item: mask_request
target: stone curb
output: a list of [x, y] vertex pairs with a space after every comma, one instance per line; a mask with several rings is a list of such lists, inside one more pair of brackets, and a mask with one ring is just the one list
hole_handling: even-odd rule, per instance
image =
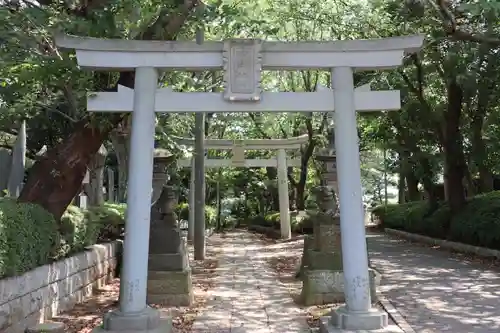
[[280, 231], [270, 227], [261, 226], [257, 225], [250, 225], [247, 227], [249, 231], [251, 231], [266, 235], [267, 236], [274, 239], [280, 239], [281, 235]]
[[400, 237], [406, 239], [427, 244], [440, 246], [445, 249], [452, 250], [457, 252], [469, 254], [473, 254], [482, 257], [493, 258], [500, 259], [500, 251], [492, 249], [481, 247], [455, 242], [439, 239], [429, 237], [416, 234], [394, 229], [389, 228], [385, 228], [384, 231], [386, 234]]
[[380, 294], [378, 298], [380, 303], [384, 309], [399, 328], [405, 333], [416, 333], [416, 332], [406, 320], [400, 311], [396, 309], [394, 305], [387, 299], [385, 295], [381, 294]]

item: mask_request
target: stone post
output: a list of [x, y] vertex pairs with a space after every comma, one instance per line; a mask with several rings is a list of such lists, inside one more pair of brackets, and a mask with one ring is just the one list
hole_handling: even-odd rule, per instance
[[279, 149], [277, 153], [277, 165], [278, 187], [279, 197], [280, 219], [281, 239], [290, 239], [291, 237], [290, 212], [289, 211], [289, 192], [288, 188], [287, 167], [287, 160], [286, 153], [284, 149]]
[[8, 180], [8, 187], [9, 196], [14, 197], [18, 197], [20, 193], [24, 177], [25, 172], [26, 156], [26, 122], [27, 121], [23, 120], [20, 127], [13, 147], [12, 154], [10, 173]]
[[87, 170], [83, 180], [82, 181], [82, 186], [80, 192], [76, 197], [75, 203], [79, 208], [86, 209], [88, 205], [88, 198], [84, 190], [88, 185], [90, 182], [90, 174], [88, 170]]
[[194, 218], [194, 240], [193, 244], [194, 248], [194, 260], [205, 260], [205, 154], [204, 133], [205, 117], [203, 113], [197, 113], [195, 116], [195, 141], [194, 158], [195, 174], [194, 195], [195, 199]]
[[152, 217], [149, 248], [148, 289], [147, 299], [149, 304], [157, 304], [165, 306], [187, 306], [191, 304], [193, 299], [191, 272], [185, 244], [179, 227], [177, 223], [177, 218], [174, 211], [175, 201], [175, 195], [172, 187], [164, 186], [160, 196], [156, 203], [152, 208]]
[[337, 156], [337, 163], [339, 183], [340, 221], [342, 248], [342, 254], [344, 290], [346, 306], [336, 309], [329, 320], [322, 318], [319, 328], [324, 332], [334, 332], [339, 330], [374, 330], [386, 328], [388, 324], [388, 314], [371, 307], [370, 278], [364, 220], [359, 150], [357, 130], [353, 73], [353, 69], [349, 67], [337, 67], [332, 69], [332, 85], [334, 97], [334, 110], [335, 149]]
[[129, 180], [127, 200], [127, 208], [120, 288], [119, 309], [109, 312], [104, 315], [103, 325], [95, 329], [96, 332], [106, 331], [125, 332], [139, 332], [143, 331], [152, 332], [172, 332], [171, 320], [161, 318], [158, 311], [147, 306], [146, 301], [147, 294], [150, 221], [152, 177], [153, 167], [155, 123], [155, 115], [154, 111], [158, 74], [155, 68], [141, 67], [135, 70], [135, 81], [129, 163]]
[[190, 181], [188, 202], [189, 208], [188, 226], [187, 241], [194, 241], [195, 215], [195, 167], [194, 163], [195, 161], [194, 156], [191, 161], [191, 166]]

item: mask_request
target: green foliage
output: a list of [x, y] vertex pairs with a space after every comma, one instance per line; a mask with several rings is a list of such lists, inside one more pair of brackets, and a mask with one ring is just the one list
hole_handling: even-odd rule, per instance
[[0, 203], [0, 277], [18, 275], [54, 260], [58, 260], [74, 253], [83, 251], [85, 247], [104, 240], [113, 240], [120, 237], [124, 223], [124, 217], [125, 205], [106, 204], [100, 207], [94, 207], [87, 210], [83, 210], [75, 206], [69, 206], [60, 222], [55, 221], [52, 215], [39, 206], [33, 204], [19, 203], [9, 198], [1, 198]]
[[216, 227], [217, 217], [217, 209], [214, 207], [206, 205], [205, 208], [205, 217], [206, 227], [208, 227], [212, 228]]
[[[214, 207], [207, 205], [205, 205], [205, 217], [206, 227], [208, 227], [212, 228], [216, 227], [217, 213], [217, 209]], [[176, 213], [179, 220], [188, 220], [189, 218], [189, 204], [184, 202], [177, 205], [176, 209]]]
[[0, 199], [0, 277], [19, 275], [47, 262], [48, 258], [53, 258], [56, 252], [59, 241], [58, 225], [53, 216], [38, 205], [23, 203], [18, 203], [11, 199], [7, 198]]
[[178, 218], [180, 220], [188, 220], [189, 218], [189, 204], [185, 202], [178, 204], [175, 210]]
[[[500, 191], [495, 191], [490, 193], [479, 195], [469, 199], [467, 204], [459, 213], [452, 216], [449, 208], [447, 204], [441, 204], [438, 209], [430, 214], [428, 204], [424, 201], [414, 202], [398, 205], [378, 206], [372, 212], [375, 217], [377, 217], [384, 227], [392, 228], [439, 238], [447, 239], [468, 244], [496, 249], [500, 249]], [[447, 224], [450, 226], [448, 233], [446, 228]]]
[[58, 256], [61, 257], [67, 256], [69, 253], [83, 250], [87, 246], [95, 243], [96, 242], [99, 231], [98, 225], [89, 222], [86, 218], [85, 212], [76, 206], [69, 206], [61, 218], [61, 226], [62, 242]]
[[[296, 210], [290, 213], [290, 220], [292, 232], [297, 233], [312, 233], [312, 228], [315, 212], [313, 211], [305, 211], [305, 216], [299, 216], [299, 214]], [[276, 230], [280, 229], [280, 212], [272, 212], [264, 216], [260, 215], [251, 217], [247, 222], [248, 225], [255, 225], [263, 227], [271, 228]]]
[[126, 204], [120, 203], [105, 203], [101, 206], [91, 207], [85, 212], [85, 219], [89, 224], [93, 224], [99, 231], [97, 238], [97, 241], [115, 240], [121, 237], [125, 224]]
[[461, 213], [455, 216], [451, 219], [450, 232], [450, 238], [466, 243], [496, 249], [500, 249], [500, 191], [496, 191], [487, 194], [479, 195], [470, 199], [468, 203]]

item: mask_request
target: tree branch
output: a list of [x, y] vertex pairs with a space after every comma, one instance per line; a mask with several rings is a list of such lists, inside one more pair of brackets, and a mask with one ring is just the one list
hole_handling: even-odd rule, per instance
[[260, 133], [263, 138], [267, 139], [271, 139], [271, 137], [265, 133], [260, 124], [258, 123], [256, 117], [255, 119], [255, 114], [251, 113], [249, 113], [249, 115], [253, 122], [255, 126], [257, 131]]
[[476, 33], [463, 30], [459, 25], [455, 16], [450, 8], [449, 0], [427, 0], [427, 4], [428, 3], [438, 12], [442, 19], [445, 33], [452, 39], [460, 41], [464, 41], [476, 43], [481, 44], [489, 44], [492, 46], [500, 46], [500, 36], [490, 36], [486, 34]]

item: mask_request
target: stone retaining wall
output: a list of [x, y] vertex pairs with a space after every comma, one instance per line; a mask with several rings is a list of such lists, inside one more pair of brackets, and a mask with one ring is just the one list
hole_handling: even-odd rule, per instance
[[27, 327], [51, 318], [62, 312], [70, 309], [92, 294], [93, 290], [107, 284], [114, 275], [117, 264], [117, 257], [121, 250], [121, 242], [93, 245], [86, 251], [57, 262], [39, 267], [20, 276], [0, 280], [0, 333], [22, 333]]
[[493, 258], [500, 259], [500, 251], [492, 249], [470, 245], [467, 244], [438, 239], [394, 229], [388, 228], [383, 229], [387, 234], [396, 236], [413, 241], [427, 244], [440, 246], [441, 248], [458, 252], [462, 253], [473, 254], [482, 257], [489, 258]]

